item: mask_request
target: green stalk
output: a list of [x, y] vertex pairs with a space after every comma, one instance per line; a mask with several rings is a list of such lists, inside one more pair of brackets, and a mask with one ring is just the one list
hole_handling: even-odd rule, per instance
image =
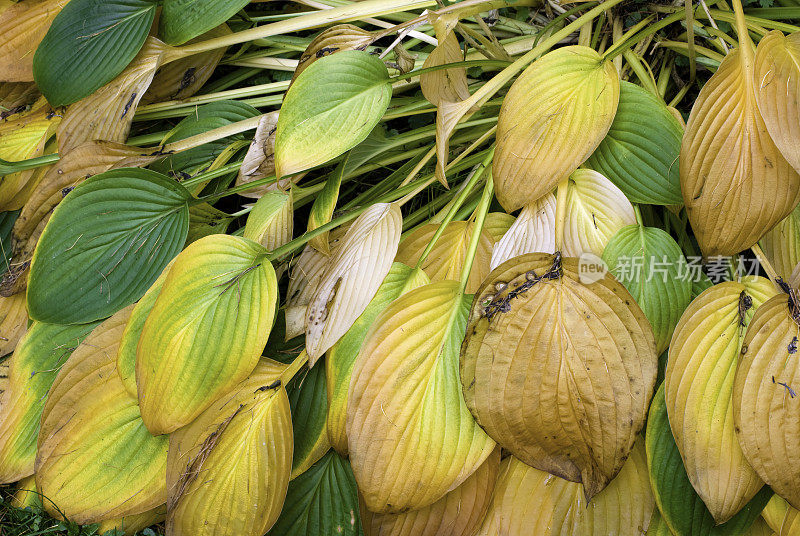
[[54, 153], [20, 161], [13, 162], [0, 159], [0, 176], [36, 168], [52, 164], [59, 160], [59, 155]]
[[459, 291], [462, 295], [465, 291], [469, 277], [481, 236], [486, 216], [493, 197], [493, 181], [489, 172], [480, 202], [476, 210], [476, 216], [475, 223], [468, 247], [466, 253], [460, 279], [460, 287]]

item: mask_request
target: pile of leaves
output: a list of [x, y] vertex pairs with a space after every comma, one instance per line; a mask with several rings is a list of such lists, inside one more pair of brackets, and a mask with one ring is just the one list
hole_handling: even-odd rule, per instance
[[234, 0], [0, 0], [0, 389], [0, 534], [501, 536], [544, 535], [800, 535], [800, 208], [800, 33], [798, 1], [688, 0], [684, 2], [513, 0], [299, 0], [295, 3]]

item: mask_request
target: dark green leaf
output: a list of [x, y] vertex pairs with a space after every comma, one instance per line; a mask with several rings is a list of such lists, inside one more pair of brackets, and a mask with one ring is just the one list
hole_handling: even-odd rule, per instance
[[181, 249], [187, 237], [189, 213], [187, 201], [192, 197], [185, 189], [167, 177], [151, 171], [135, 168], [124, 168], [106, 172], [90, 178], [75, 188], [56, 208], [41, 237], [33, 256], [28, 285], [28, 308], [30, 316], [39, 321], [64, 324], [85, 323], [106, 317], [139, 299], [155, 280], [167, 264]]
[[223, 23], [248, 4], [250, 0], [164, 0], [163, 8], [160, 19], [159, 33], [165, 42], [172, 45], [182, 44], [202, 34]]
[[290, 401], [294, 438], [294, 446], [292, 475], [296, 476], [309, 468], [329, 447], [327, 436], [326, 420], [327, 412], [327, 395], [324, 363], [320, 363], [311, 369], [305, 369], [295, 377], [287, 386], [287, 393]]
[[127, 66], [140, 50], [148, 34], [156, 13], [156, 3], [149, 0], [71, 0], [57, 16], [35, 53], [33, 66], [35, 82], [52, 107], [71, 104], [87, 96], [116, 77]]

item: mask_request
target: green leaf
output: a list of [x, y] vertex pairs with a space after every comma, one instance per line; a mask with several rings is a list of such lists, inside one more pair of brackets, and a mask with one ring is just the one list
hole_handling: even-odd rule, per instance
[[276, 536], [290, 535], [295, 536], [317, 536], [321, 535], [354, 536], [363, 534], [360, 520], [358, 499], [355, 479], [348, 461], [330, 450], [325, 456], [304, 473], [289, 483], [286, 499], [279, 519], [268, 534]]
[[656, 351], [660, 354], [668, 347], [673, 332], [682, 314], [691, 300], [691, 282], [687, 276], [679, 272], [681, 266], [686, 266], [686, 261], [679, 246], [668, 233], [658, 228], [632, 225], [621, 228], [610, 240], [603, 253], [603, 259], [617, 279], [626, 287], [643, 311], [652, 326], [656, 342]]
[[56, 325], [35, 322], [28, 330], [14, 352], [9, 373], [9, 390], [4, 394], [3, 411], [0, 416], [0, 479], [2, 483], [13, 482], [33, 473], [40, 419], [48, 392], [60, 368], [78, 345], [94, 328], [98, 323], [79, 325]]
[[184, 188], [167, 177], [151, 171], [135, 168], [123, 168], [99, 174], [78, 185], [56, 208], [40, 239], [33, 256], [28, 285], [28, 308], [31, 318], [44, 322], [64, 324], [84, 323], [104, 318], [139, 299], [152, 284], [170, 260], [181, 250], [187, 235], [189, 214], [187, 201], [192, 197]]
[[665, 205], [682, 204], [678, 160], [683, 130], [680, 124], [661, 101], [644, 89], [631, 83], [622, 81], [619, 103], [616, 115], [607, 135], [586, 162], [589, 167], [600, 172], [618, 186], [632, 202]]
[[187, 245], [199, 239], [212, 234], [225, 234], [230, 223], [233, 221], [234, 217], [214, 207], [207, 203], [201, 203], [190, 207], [189, 212], [190, 217], [189, 224], [189, 229], [186, 242]]
[[656, 393], [651, 404], [645, 435], [648, 467], [656, 503], [666, 524], [675, 536], [737, 536], [745, 533], [758, 517], [773, 493], [766, 484], [743, 509], [727, 522], [716, 526], [715, 521], [703, 502], [690, 483], [669, 425], [664, 393], [663, 383]]
[[159, 34], [167, 44], [180, 45], [222, 24], [248, 4], [250, 0], [164, 0], [159, 26]]
[[[307, 231], [310, 232], [317, 228], [330, 222], [338, 201], [340, 188], [344, 171], [348, 166], [349, 157], [351, 153], [347, 153], [334, 170], [328, 177], [323, 188], [317, 195], [312, 206], [308, 219]], [[309, 242], [312, 247], [323, 253], [330, 254], [329, 239], [329, 230], [313, 238]]]
[[[198, 107], [195, 111], [177, 124], [165, 138], [164, 142], [174, 142], [246, 119], [258, 116], [260, 112], [247, 104], [236, 101], [219, 101]], [[194, 173], [197, 168], [214, 160], [232, 141], [243, 138], [242, 133], [201, 145], [156, 161], [150, 165], [151, 169], [166, 174], [181, 175]]]
[[318, 364], [310, 369], [304, 368], [302, 372], [294, 377], [287, 387], [291, 410], [294, 439], [294, 449], [291, 478], [294, 478], [306, 471], [326, 453], [330, 448], [327, 436], [326, 420], [327, 410], [327, 397], [324, 364]]
[[275, 163], [278, 178], [302, 171], [327, 162], [357, 145], [366, 138], [386, 111], [391, 97], [391, 86], [387, 69], [380, 59], [363, 51], [344, 51], [324, 57], [313, 63], [299, 75], [286, 94], [277, 125]]
[[34, 78], [39, 88], [53, 107], [71, 104], [87, 96], [116, 77], [127, 66], [140, 50], [148, 34], [154, 19], [157, 3], [149, 0], [71, 0], [55, 18], [49, 30], [36, 50], [33, 63]]

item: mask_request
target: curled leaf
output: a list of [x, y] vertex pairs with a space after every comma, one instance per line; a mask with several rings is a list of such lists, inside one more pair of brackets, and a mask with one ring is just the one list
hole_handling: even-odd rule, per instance
[[656, 377], [657, 359], [652, 332], [647, 320], [626, 289], [609, 274], [587, 286], [579, 281], [577, 259], [533, 253], [517, 257], [494, 270], [479, 288], [471, 310], [467, 335], [461, 350], [461, 379], [467, 404], [479, 424], [497, 442], [527, 464], [574, 482], [581, 482], [589, 500], [610, 483], [622, 467], [643, 424]]
[[507, 211], [513, 211], [540, 198], [554, 189], [560, 179], [571, 173], [591, 155], [609, 130], [617, 108], [619, 97], [619, 78], [613, 63], [603, 60], [597, 52], [585, 46], [567, 46], [555, 50], [543, 56], [526, 69], [515, 81], [505, 98], [501, 108], [496, 136], [497, 148], [493, 162], [493, 175], [497, 199]]
[[[462, 101], [470, 96], [465, 67], [458, 67], [425, 73], [420, 75], [420, 87], [424, 96], [428, 101], [437, 106], [443, 101], [452, 102]], [[455, 26], [458, 20], [455, 16], [430, 16], [437, 36], [438, 44], [426, 59], [422, 67], [422, 69], [463, 61], [464, 55], [454, 31]]]
[[[270, 112], [261, 116], [253, 139], [245, 156], [236, 179], [237, 186], [267, 177], [275, 172], [274, 160], [275, 146], [275, 135], [278, 116], [278, 112]], [[271, 185], [257, 187], [240, 193], [242, 196], [258, 198], [266, 192], [287, 187], [291, 181], [287, 179]]]
[[269, 360], [261, 360], [251, 376], [243, 381], [230, 393], [212, 404], [187, 426], [170, 435], [166, 484], [169, 492], [167, 530], [172, 535], [261, 536], [275, 523], [284, 503], [291, 469], [293, 440], [289, 401], [284, 386], [277, 381], [284, 366]]
[[359, 216], [348, 229], [340, 245], [332, 256], [309, 303], [307, 311], [306, 346], [311, 366], [322, 355], [347, 331], [361, 314], [375, 294], [390, 268], [398, 246], [402, 229], [402, 216], [399, 206], [395, 204], [379, 203], [372, 206]]
[[421, 286], [397, 298], [377, 317], [364, 342], [354, 365], [349, 390], [346, 428], [350, 457], [356, 479], [368, 509], [377, 513], [400, 513], [430, 505], [464, 482], [490, 455], [495, 445], [470, 415], [461, 392], [458, 367], [458, 355], [471, 298], [463, 294], [458, 282], [442, 281]]
[[190, 423], [216, 400], [231, 390], [252, 372], [266, 343], [273, 322], [277, 298], [277, 282], [272, 264], [261, 256], [266, 251], [257, 244], [247, 239], [227, 235], [212, 235], [192, 243], [176, 258], [142, 330], [141, 341], [137, 349], [136, 380], [143, 421], [154, 435], [168, 433]]
[[763, 278], [747, 277], [740, 282], [725, 282], [711, 287], [695, 299], [683, 314], [672, 338], [665, 378], [665, 401], [671, 427], [689, 479], [717, 523], [724, 523], [739, 511], [763, 487], [763, 482], [746, 461], [735, 432], [732, 399], [733, 380], [745, 330], [756, 309], [777, 292], [771, 282]]
[[492, 251], [490, 269], [492, 270], [507, 260], [528, 253], [536, 252], [555, 253], [555, 221], [556, 199], [554, 195], [550, 193], [531, 204], [524, 206], [519, 215], [510, 228], [495, 245]]

